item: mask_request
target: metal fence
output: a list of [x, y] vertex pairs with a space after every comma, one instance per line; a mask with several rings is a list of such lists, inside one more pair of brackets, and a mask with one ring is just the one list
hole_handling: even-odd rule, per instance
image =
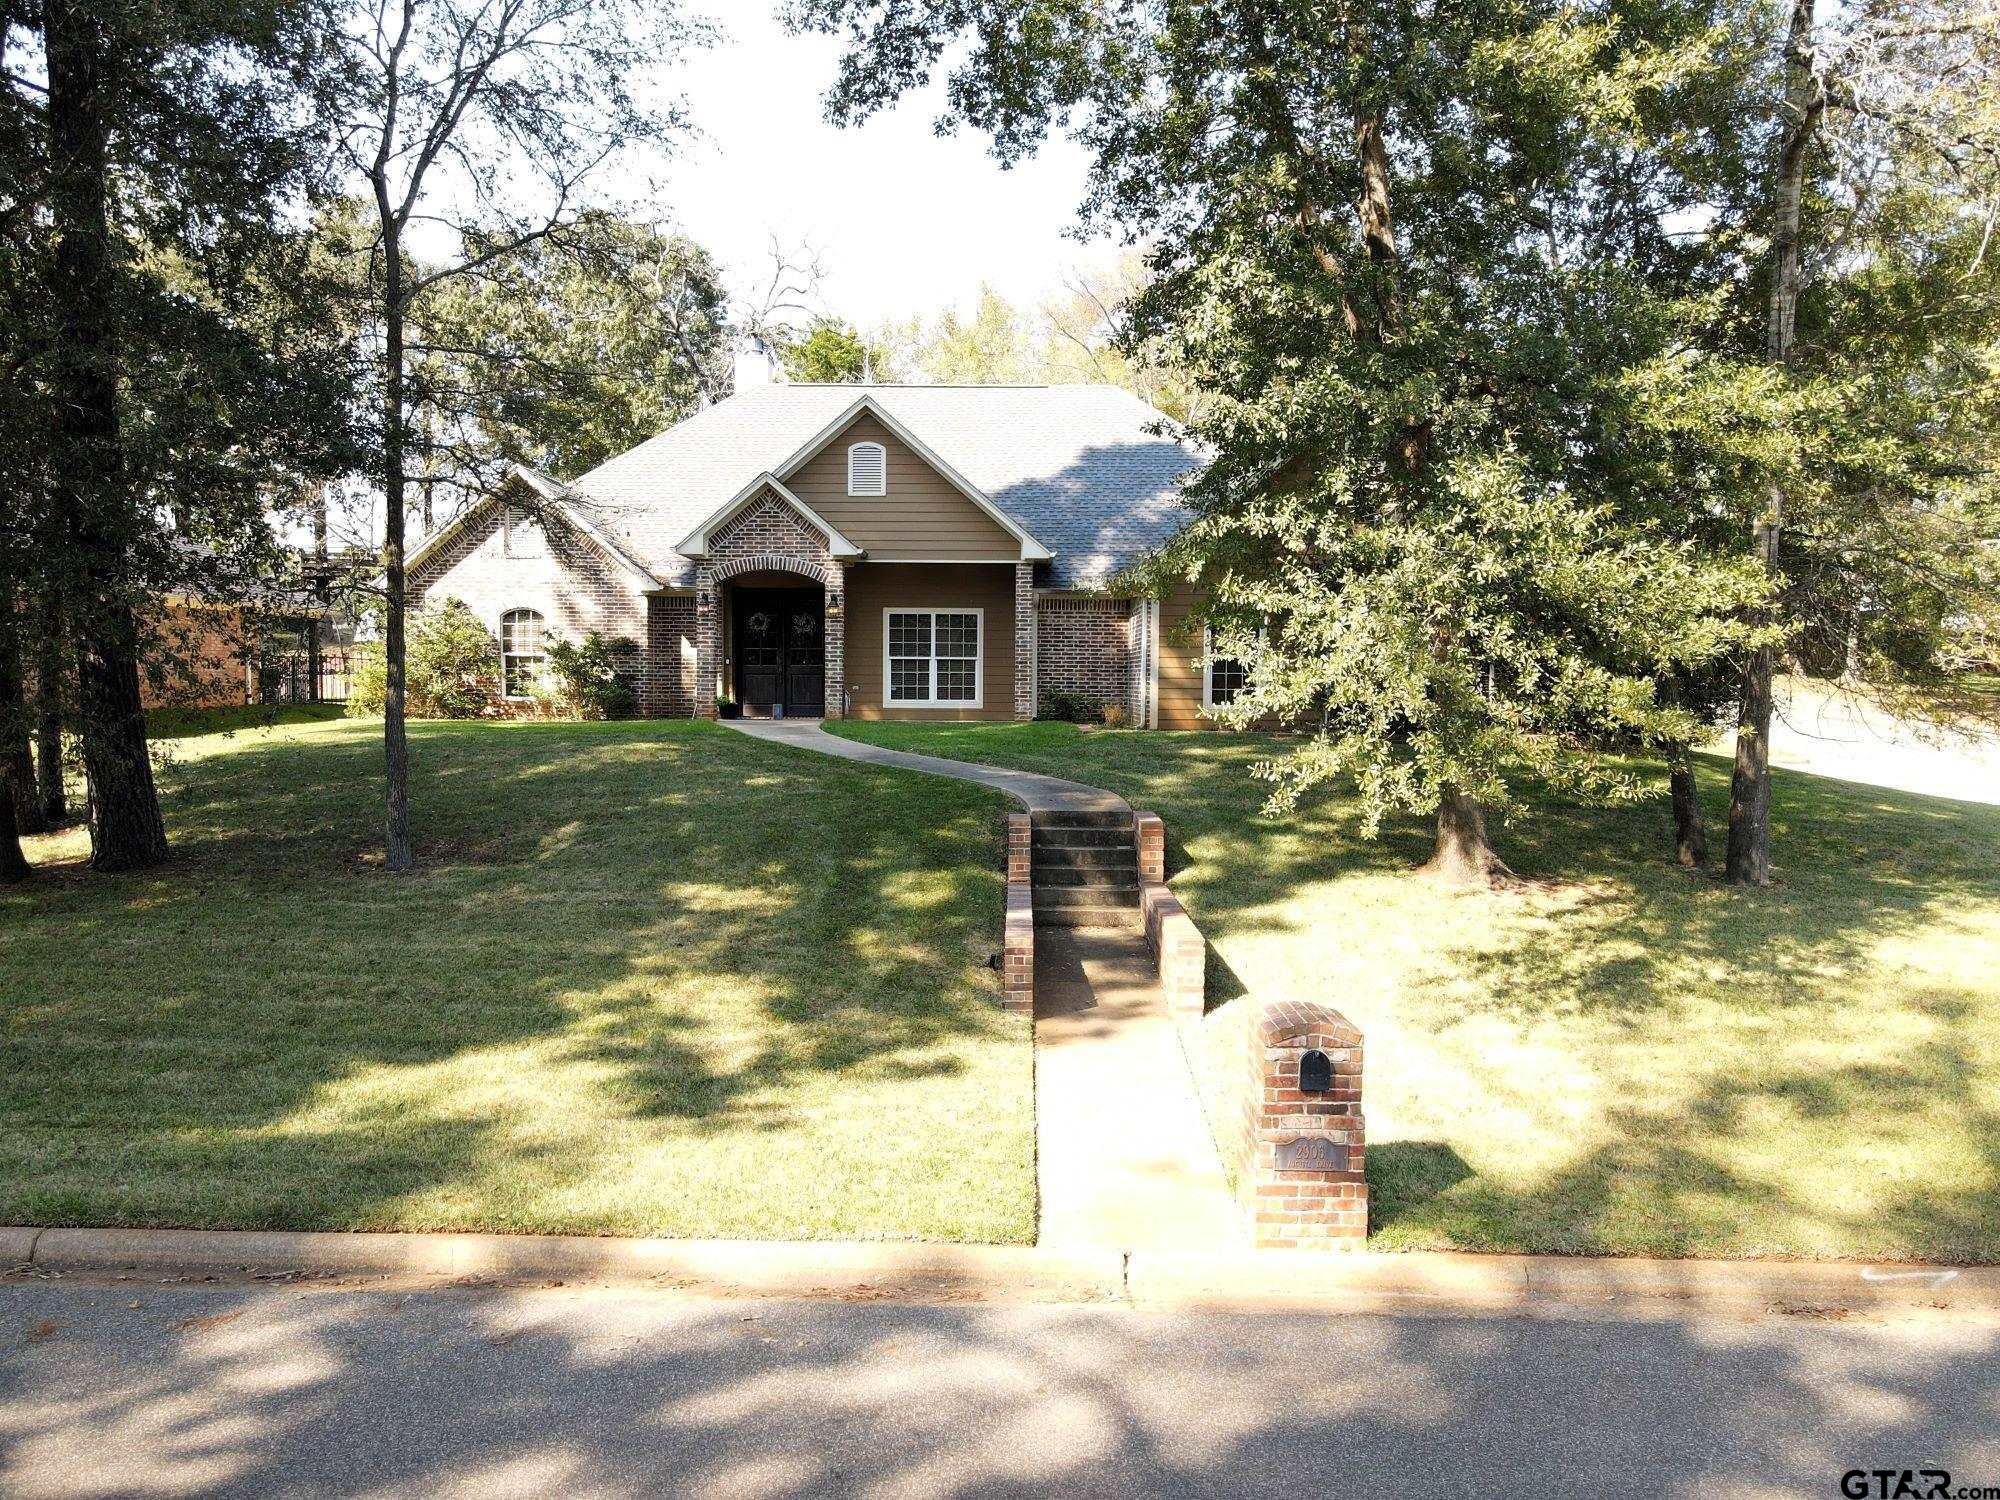
[[349, 655], [344, 650], [267, 656], [260, 662], [256, 673], [257, 701], [263, 704], [343, 703], [349, 694]]

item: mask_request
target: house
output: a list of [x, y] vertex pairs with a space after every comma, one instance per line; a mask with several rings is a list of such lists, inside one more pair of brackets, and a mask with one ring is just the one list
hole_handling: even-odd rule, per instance
[[1045, 695], [1061, 690], [1125, 708], [1136, 725], [1194, 728], [1240, 678], [1226, 662], [1205, 671], [1203, 642], [1185, 628], [1190, 596], [1143, 600], [1113, 586], [1118, 575], [1187, 522], [1179, 487], [1195, 461], [1184, 447], [1153, 430], [1160, 414], [1112, 386], [863, 386], [739, 382], [738, 393], [565, 485], [524, 467], [411, 554], [410, 597], [463, 599], [494, 634], [507, 693], [525, 695], [550, 639], [596, 631], [640, 646], [639, 707], [648, 716], [715, 716], [721, 699], [743, 714], [988, 721], [1032, 718]]

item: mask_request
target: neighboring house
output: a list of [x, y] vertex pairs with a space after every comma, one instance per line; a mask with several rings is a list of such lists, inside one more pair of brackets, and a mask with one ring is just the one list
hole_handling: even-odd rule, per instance
[[1188, 519], [1178, 489], [1195, 461], [1185, 448], [1151, 430], [1160, 414], [1120, 389], [1101, 386], [990, 387], [755, 384], [566, 485], [524, 468], [412, 553], [409, 569], [411, 599], [459, 597], [493, 632], [509, 694], [526, 692], [550, 639], [597, 631], [641, 647], [640, 711], [653, 716], [715, 716], [721, 697], [751, 715], [994, 720], [1032, 718], [1043, 695], [1061, 689], [1125, 707], [1138, 725], [1199, 727], [1206, 704], [1240, 680], [1225, 662], [1204, 673], [1202, 641], [1184, 628], [1190, 596], [1144, 601], [1111, 588], [1118, 572], [1170, 538]]

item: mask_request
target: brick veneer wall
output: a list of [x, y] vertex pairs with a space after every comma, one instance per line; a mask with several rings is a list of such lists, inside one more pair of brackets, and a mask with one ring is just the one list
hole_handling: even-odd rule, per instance
[[542, 557], [506, 556], [500, 525], [500, 507], [495, 504], [456, 535], [408, 576], [408, 592], [413, 606], [432, 598], [454, 597], [463, 601], [498, 638], [500, 616], [509, 609], [528, 608], [542, 613], [550, 631], [576, 641], [590, 630], [643, 645], [648, 641], [648, 608], [641, 584], [586, 537], [552, 515], [540, 527], [546, 544]]
[[1007, 820], [1007, 877], [1002, 966], [1002, 1003], [1010, 1010], [1032, 1012], [1033, 1004], [1035, 954], [1032, 891], [1032, 823], [1028, 813], [1014, 813]]
[[1013, 675], [1013, 716], [1018, 721], [1032, 720], [1036, 715], [1037, 614], [1033, 585], [1033, 563], [1017, 562], [1015, 568], [1014, 670]]
[[647, 648], [640, 689], [640, 712], [646, 716], [683, 718], [695, 715], [695, 693], [696, 603], [692, 595], [652, 595], [648, 601]]
[[[1251, 1043], [1245, 1063], [1244, 1098], [1248, 1158], [1238, 1176], [1239, 1195], [1248, 1211], [1254, 1244], [1268, 1248], [1336, 1250], [1362, 1248], [1367, 1234], [1368, 1210], [1362, 1106], [1362, 1035], [1331, 1007], [1292, 1001], [1268, 1002], [1256, 1010], [1247, 1029]], [[1332, 1064], [1331, 1089], [1322, 1093], [1304, 1093], [1298, 1088], [1301, 1059], [1311, 1049], [1324, 1052]], [[1306, 1168], [1280, 1166], [1282, 1147], [1313, 1147], [1330, 1154], [1328, 1165]]]
[[1035, 622], [1037, 691], [1043, 695], [1058, 691], [1076, 692], [1099, 704], [1120, 704], [1132, 711], [1133, 675], [1131, 668], [1130, 600], [1104, 598], [1044, 596], [1039, 602]]

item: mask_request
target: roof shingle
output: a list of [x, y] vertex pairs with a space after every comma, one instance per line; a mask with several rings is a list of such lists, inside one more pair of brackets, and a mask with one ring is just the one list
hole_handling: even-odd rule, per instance
[[1056, 587], [1093, 588], [1171, 537], [1189, 518], [1179, 488], [1196, 461], [1185, 447], [1150, 430], [1161, 414], [1123, 390], [1108, 386], [941, 386], [776, 384], [751, 388], [697, 414], [582, 476], [570, 486], [570, 494], [670, 587], [693, 583], [693, 567], [674, 546], [758, 473], [776, 469], [865, 393], [1054, 554], [1050, 582]]

